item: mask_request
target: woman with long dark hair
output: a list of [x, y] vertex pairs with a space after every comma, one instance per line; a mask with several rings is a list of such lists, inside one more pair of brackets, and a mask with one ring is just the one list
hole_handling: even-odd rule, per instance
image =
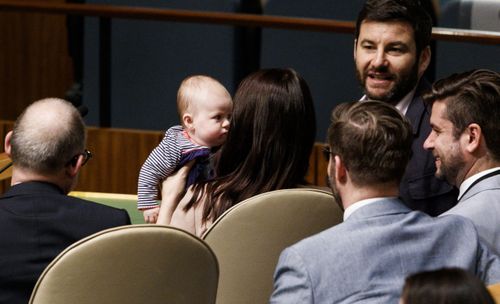
[[198, 184], [188, 190], [187, 194], [182, 197], [182, 191], [186, 173], [189, 168], [183, 168], [174, 176], [166, 180], [163, 186], [161, 208], [158, 223], [180, 227], [197, 235], [201, 235], [206, 228], [225, 211], [236, 204], [254, 195], [273, 190], [297, 187], [306, 183], [304, 178], [308, 170], [309, 158], [314, 143], [316, 127], [313, 103], [309, 88], [305, 81], [293, 69], [269, 69], [257, 71], [245, 78], [240, 84], [235, 95], [232, 119], [226, 142], [218, 152], [215, 168], [216, 178], [209, 182]]

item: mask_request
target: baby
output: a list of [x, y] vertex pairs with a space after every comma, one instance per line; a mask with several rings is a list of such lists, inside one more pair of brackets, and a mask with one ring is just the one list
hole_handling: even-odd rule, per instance
[[187, 187], [199, 180], [211, 179], [210, 165], [208, 158], [211, 152], [211, 148], [217, 147], [224, 143], [228, 131], [232, 108], [232, 100], [230, 95], [223, 85], [216, 80], [207, 76], [197, 75], [188, 77], [182, 81], [177, 94], [177, 109], [183, 126], [174, 126], [167, 130], [162, 141], [150, 154], [140, 170], [138, 182], [138, 209], [143, 211], [144, 218], [147, 223], [155, 223], [159, 210], [159, 206], [157, 202], [160, 183], [179, 168], [192, 160], [196, 159], [196, 163], [190, 171], [186, 185]]

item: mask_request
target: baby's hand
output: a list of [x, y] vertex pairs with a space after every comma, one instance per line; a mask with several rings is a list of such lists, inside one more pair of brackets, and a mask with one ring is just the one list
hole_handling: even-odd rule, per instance
[[144, 219], [146, 223], [148, 223], [155, 224], [157, 220], [160, 208], [161, 207], [154, 207], [156, 208], [152, 208], [144, 210], [143, 213]]

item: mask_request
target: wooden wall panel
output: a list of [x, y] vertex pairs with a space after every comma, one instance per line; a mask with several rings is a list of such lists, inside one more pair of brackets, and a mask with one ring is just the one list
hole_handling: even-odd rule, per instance
[[[13, 122], [11, 121], [6, 121], [0, 120], [0, 140], [1, 144], [0, 148], [0, 152], [4, 152], [4, 142], [5, 136], [13, 127]], [[0, 181], [0, 193], [3, 193], [10, 185], [10, 178], [6, 179], [4, 179]]]
[[74, 190], [135, 194], [137, 190], [137, 180], [140, 168], [149, 154], [159, 143], [163, 136], [164, 132], [131, 130], [121, 129], [93, 128], [88, 127], [88, 149], [93, 153], [94, 157], [82, 170], [77, 188]]
[[[82, 170], [79, 177], [79, 181], [75, 190], [80, 191], [104, 192], [117, 193], [136, 194], [139, 170], [149, 154], [159, 143], [165, 132], [157, 131], [147, 131], [123, 129], [102, 128], [88, 127], [87, 131], [88, 135], [87, 148], [93, 153], [93, 157]], [[322, 154], [323, 143], [316, 143], [310, 159], [310, 167], [306, 178], [312, 185], [326, 186], [327, 163]], [[13, 121], [0, 121], [0, 132], [2, 147], [0, 151], [2, 153], [5, 134], [13, 128]], [[2, 180], [0, 184], [0, 193], [4, 192], [10, 185], [10, 180]]]
[[[14, 120], [29, 103], [45, 97], [63, 97], [65, 92], [70, 86], [72, 82], [72, 65], [67, 49], [66, 17], [62, 15], [43, 14], [31, 13], [0, 12], [0, 119]], [[65, 2], [62, 0], [44, 0], [48, 2]]]
[[327, 187], [328, 185], [328, 172], [327, 174], [328, 161], [324, 156], [322, 151], [325, 145], [324, 143], [315, 143], [315, 148], [317, 152], [317, 159], [316, 166], [314, 170], [314, 174], [316, 179], [315, 181], [315, 185], [320, 186]]

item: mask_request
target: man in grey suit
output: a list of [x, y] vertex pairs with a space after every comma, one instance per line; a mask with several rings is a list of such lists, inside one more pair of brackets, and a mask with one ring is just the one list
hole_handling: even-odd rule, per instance
[[445, 267], [460, 267], [477, 276], [487, 284], [500, 281], [500, 259], [480, 241], [472, 222], [462, 217], [456, 216], [433, 218], [419, 211], [413, 211], [404, 205], [398, 197], [399, 185], [411, 153], [412, 133], [411, 123], [390, 104], [375, 101], [340, 104], [332, 114], [332, 122], [328, 131], [329, 155], [328, 173], [334, 195], [345, 210], [343, 223], [304, 240], [284, 250], [280, 257], [275, 274], [275, 284], [270, 303], [397, 303], [405, 277], [413, 273]]
[[444, 214], [457, 214], [471, 219], [474, 223], [480, 236], [500, 253], [500, 126], [499, 122], [500, 114], [500, 74], [496, 72], [487, 70], [475, 70], [452, 75], [435, 83], [432, 88], [432, 92], [425, 97], [432, 106], [431, 122], [432, 130], [424, 144], [424, 148], [432, 151], [436, 159], [436, 176], [446, 179], [449, 183], [457, 186], [460, 190], [458, 204]]

